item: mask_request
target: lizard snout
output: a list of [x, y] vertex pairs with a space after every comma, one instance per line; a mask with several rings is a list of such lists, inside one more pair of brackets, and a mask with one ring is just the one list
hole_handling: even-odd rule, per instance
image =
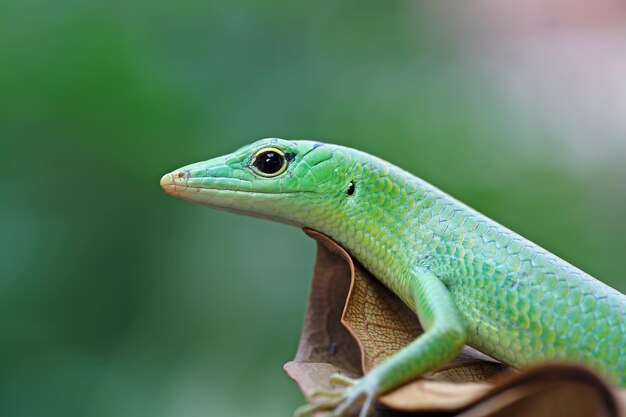
[[169, 194], [177, 194], [178, 189], [176, 188], [186, 186], [186, 182], [190, 174], [187, 171], [179, 170], [164, 175], [160, 181], [160, 185], [165, 192]]

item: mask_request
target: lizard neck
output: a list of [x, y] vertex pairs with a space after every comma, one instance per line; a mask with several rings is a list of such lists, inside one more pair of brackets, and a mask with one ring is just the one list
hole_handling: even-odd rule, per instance
[[416, 256], [416, 230], [419, 226], [417, 220], [419, 213], [425, 210], [435, 201], [435, 189], [419, 179], [395, 166], [368, 155], [357, 155], [356, 164], [358, 166], [354, 181], [355, 187], [354, 194], [344, 200], [344, 204], [333, 211], [332, 215], [318, 220], [319, 224], [312, 226], [334, 239], [350, 252], [361, 264], [410, 306], [415, 306], [410, 286], [412, 273], [418, 268]]

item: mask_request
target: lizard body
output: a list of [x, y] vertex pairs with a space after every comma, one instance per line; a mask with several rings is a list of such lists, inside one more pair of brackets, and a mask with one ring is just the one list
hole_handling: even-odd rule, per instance
[[416, 312], [426, 332], [359, 380], [349, 381], [337, 376], [336, 381], [346, 383], [348, 387], [300, 409], [298, 415], [322, 409], [332, 409], [337, 416], [344, 415], [354, 403], [363, 402], [361, 415], [365, 417], [378, 396], [443, 364], [455, 356], [466, 343], [512, 366], [522, 367], [550, 360], [573, 361], [595, 369], [617, 384], [626, 385], [626, 357], [623, 353], [626, 340], [626, 296], [460, 202], [419, 178], [381, 159], [353, 149], [317, 142], [264, 139], [242, 148], [232, 154], [187, 166], [164, 176], [160, 183], [166, 192], [190, 201], [232, 212], [266, 218], [317, 230], [331, 237], [344, 247], [374, 275]]

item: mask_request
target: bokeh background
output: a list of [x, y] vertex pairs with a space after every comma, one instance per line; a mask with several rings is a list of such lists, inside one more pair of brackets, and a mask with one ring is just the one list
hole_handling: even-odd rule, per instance
[[15, 417], [106, 417], [287, 416], [303, 398], [280, 369], [295, 353], [314, 257], [314, 243], [295, 228], [209, 210], [163, 195], [158, 185], [161, 175], [182, 165], [229, 152], [253, 140], [268, 136], [332, 141], [374, 153], [422, 177], [622, 291], [626, 291], [624, 264], [626, 225], [626, 11], [623, 1], [418, 2], [350, 1], [341, 2], [146, 0], [3, 0], [0, 9], [0, 415]]

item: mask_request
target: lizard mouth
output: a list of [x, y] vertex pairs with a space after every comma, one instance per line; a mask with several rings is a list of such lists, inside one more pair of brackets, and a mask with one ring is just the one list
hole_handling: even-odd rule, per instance
[[194, 193], [200, 194], [210, 192], [219, 194], [223, 193], [242, 194], [291, 194], [299, 191], [285, 191], [283, 190], [277, 191], [246, 189], [241, 189], [231, 188], [226, 185], [214, 186], [210, 186], [195, 184], [192, 178], [191, 184], [189, 173], [183, 170], [179, 170], [164, 175], [160, 181], [160, 185], [164, 192], [173, 196], [184, 197], [188, 194]]
[[231, 180], [208, 185], [199, 178], [190, 178], [188, 171], [179, 170], [166, 174], [161, 178], [160, 185], [165, 193], [184, 200], [209, 207], [236, 213], [269, 219], [282, 222], [289, 222], [287, 218], [276, 214], [276, 203], [297, 195], [298, 191], [278, 191], [235, 188], [238, 185]]

